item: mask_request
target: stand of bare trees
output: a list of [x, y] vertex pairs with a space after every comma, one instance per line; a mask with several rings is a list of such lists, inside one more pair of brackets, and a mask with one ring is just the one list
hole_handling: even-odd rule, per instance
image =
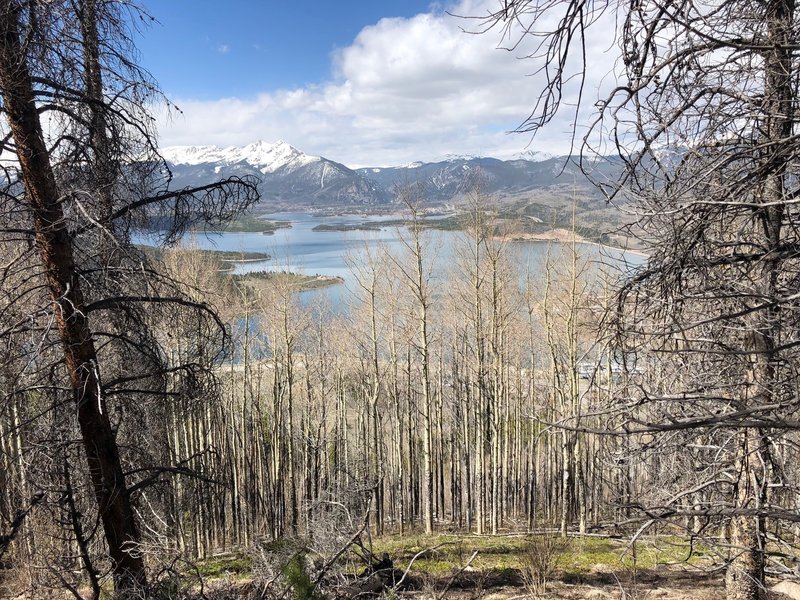
[[[480, 22], [486, 30], [499, 27], [511, 45], [533, 42], [537, 48], [528, 57], [540, 60], [548, 81], [522, 130], [536, 132], [557, 114], [572, 77], [585, 83], [587, 53], [581, 52], [597, 28], [614, 27], [619, 54], [615, 87], [594, 105], [598, 109], [581, 148], [583, 157], [601, 152], [610, 139], [625, 169], [619, 182], [600, 182], [611, 200], [624, 198], [642, 215], [631, 232], [651, 255], [648, 267], [619, 289], [615, 318], [619, 355], [633, 370], [644, 369], [651, 375], [611, 400], [609, 429], [627, 437], [634, 460], [650, 466], [639, 473], [664, 490], [660, 498], [634, 497], [634, 507], [653, 522], [682, 522], [693, 534], [719, 537], [728, 563], [726, 582], [729, 599], [752, 600], [763, 594], [767, 566], [769, 555], [791, 553], [796, 540], [798, 498], [795, 474], [797, 422], [798, 248], [797, 182], [798, 14], [794, 0], [665, 3], [641, 0], [626, 4], [567, 1], [543, 4], [526, 0], [510, 0]], [[676, 465], [690, 469], [694, 476], [675, 476]], [[664, 453], [661, 469], [655, 456]]]
[[196, 438], [214, 450], [204, 473], [220, 487], [209, 495], [184, 493], [177, 501], [176, 545], [195, 557], [285, 536], [312, 535], [317, 521], [344, 506], [351, 515], [369, 510], [373, 532], [457, 527], [487, 533], [519, 528], [548, 527], [582, 531], [614, 520], [620, 469], [602, 436], [560, 429], [549, 424], [580, 417], [582, 423], [598, 426], [592, 416], [580, 416], [610, 394], [611, 375], [587, 371], [586, 365], [610, 363], [595, 341], [597, 308], [605, 289], [597, 265], [575, 245], [554, 247], [542, 264], [521, 268], [511, 245], [499, 238], [485, 209], [476, 202], [472, 226], [453, 251], [452, 269], [446, 280], [429, 277], [435, 256], [441, 254], [431, 231], [412, 229], [401, 253], [370, 245], [351, 257], [353, 304], [346, 314], [332, 314], [326, 307], [308, 306], [285, 282], [240, 293], [235, 360], [219, 371], [224, 384], [221, 403], [175, 415], [172, 453], [178, 463], [202, 450], [191, 441]]
[[[257, 200], [253, 182], [227, 181], [198, 190], [171, 191], [163, 163], [158, 157], [147, 106], [153, 96], [152, 82], [130, 59], [132, 52], [123, 11], [136, 11], [124, 3], [87, 0], [83, 2], [21, 2], [10, 0], [0, 3], [0, 89], [4, 135], [1, 148], [4, 168], [0, 232], [3, 278], [0, 319], [4, 350], [0, 383], [4, 486], [0, 503], [0, 527], [12, 526], [1, 550], [28, 564], [29, 585], [76, 590], [86, 582], [97, 598], [109, 573], [121, 598], [146, 592], [149, 587], [145, 551], [160, 526], [155, 524], [169, 475], [191, 470], [166, 454], [164, 419], [174, 400], [196, 399], [214, 387], [211, 368], [225, 333], [220, 320], [206, 304], [189, 299], [178, 284], [130, 243], [137, 225], [165, 215], [166, 239], [176, 239], [191, 223], [218, 223]], [[180, 361], [169, 360], [159, 331], [166, 319], [193, 329], [193, 336]]]

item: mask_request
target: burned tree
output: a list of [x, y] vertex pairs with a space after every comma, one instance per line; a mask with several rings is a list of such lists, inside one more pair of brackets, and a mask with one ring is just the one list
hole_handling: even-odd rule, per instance
[[500, 27], [513, 45], [536, 39], [531, 57], [540, 58], [548, 81], [522, 131], [535, 132], [555, 117], [563, 97], [574, 91], [586, 100], [587, 45], [598, 24], [616, 25], [616, 44], [619, 48], [615, 87], [597, 102], [598, 111], [580, 147], [582, 157], [602, 155], [611, 144], [624, 170], [617, 183], [598, 182], [611, 200], [627, 201], [641, 216], [629, 233], [640, 239], [651, 260], [646, 267], [622, 285], [614, 321], [622, 357], [637, 357], [638, 365], [670, 376], [630, 386], [613, 407], [612, 429], [643, 440], [643, 450], [655, 448], [654, 435], [680, 452], [689, 452], [696, 477], [674, 481], [676, 488], [662, 498], [641, 498], [638, 507], [651, 518], [684, 517], [697, 524], [720, 525], [729, 535], [727, 585], [729, 599], [756, 599], [763, 589], [768, 527], [781, 534], [782, 524], [796, 520], [797, 480], [787, 469], [796, 456], [797, 403], [798, 269], [797, 155], [798, 44], [797, 9], [793, 0], [661, 3], [641, 0], [626, 4], [570, 1], [542, 4], [524, 0], [510, 0], [481, 23], [487, 28]]
[[[93, 489], [94, 504], [78, 499], [85, 507], [71, 509], [72, 543], [80, 545], [84, 568], [94, 569], [87, 555], [94, 546], [84, 537], [97, 529], [85, 511], [94, 511], [104, 534], [109, 569], [119, 594], [139, 593], [148, 587], [134, 496], [156, 480], [152, 474], [179, 470], [130, 452], [124, 457], [120, 449], [138, 432], [124, 420], [133, 408], [175, 397], [166, 380], [177, 377], [196, 390], [208, 374], [224, 330], [211, 308], [191, 299], [131, 243], [131, 231], [155, 218], [167, 226], [165, 239], [174, 240], [193, 223], [218, 223], [257, 200], [254, 182], [230, 180], [195, 190], [170, 190], [168, 172], [157, 154], [148, 107], [155, 87], [130, 58], [132, 49], [121, 11], [135, 9], [115, 2], [22, 2], [7, 0], [0, 3], [0, 90], [4, 128], [9, 132], [2, 142], [3, 160], [16, 163], [7, 169], [3, 192], [4, 214], [0, 239], [7, 262], [3, 265], [2, 336], [9, 351], [3, 363], [3, 411], [17, 416], [2, 433], [18, 440], [17, 453], [25, 453], [25, 432], [36, 426], [54, 443], [52, 462], [65, 461], [62, 498], [75, 503], [72, 479], [85, 472]], [[169, 364], [153, 326], [167, 306], [173, 320], [180, 311], [192, 313], [213, 352], [190, 364]], [[82, 444], [86, 467], [68, 464], [75, 426]], [[21, 398], [34, 399], [23, 419], [19, 415]], [[18, 482], [30, 493], [35, 481]], [[63, 402], [68, 390], [73, 402]]]

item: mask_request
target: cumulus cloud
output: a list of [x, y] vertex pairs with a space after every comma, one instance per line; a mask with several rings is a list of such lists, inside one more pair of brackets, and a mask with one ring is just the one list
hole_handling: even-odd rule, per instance
[[[520, 59], [536, 50], [524, 45], [510, 50], [502, 47], [510, 42], [494, 30], [478, 36], [464, 32], [479, 23], [454, 17], [440, 10], [407, 18], [387, 18], [363, 29], [348, 47], [339, 49], [331, 56], [331, 80], [299, 89], [268, 91], [251, 98], [222, 98], [211, 101], [175, 98], [183, 113], [162, 119], [162, 145], [189, 145], [200, 144], [239, 145], [262, 139], [269, 141], [285, 140], [308, 153], [319, 154], [349, 165], [393, 165], [418, 160], [435, 160], [450, 154], [488, 155], [506, 158], [525, 150], [531, 141], [529, 134], [509, 134], [530, 112], [544, 82], [536, 60]], [[594, 97], [614, 63], [610, 40], [595, 36], [589, 49], [586, 94]], [[547, 152], [566, 152], [571, 140], [573, 111], [567, 105], [563, 114], [529, 146]], [[448, 9], [452, 14], [471, 15], [485, 14], [490, 1], [462, 0]], [[567, 104], [577, 97], [577, 80], [565, 89]]]

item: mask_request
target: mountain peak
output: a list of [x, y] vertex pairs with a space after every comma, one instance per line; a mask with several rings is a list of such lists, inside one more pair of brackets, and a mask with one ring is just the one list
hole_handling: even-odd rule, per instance
[[165, 159], [174, 164], [197, 165], [206, 163], [221, 162], [227, 164], [234, 164], [240, 162], [245, 162], [257, 168], [263, 173], [271, 173], [283, 168], [295, 168], [321, 160], [320, 157], [311, 156], [304, 153], [282, 140], [272, 144], [263, 140], [259, 140], [241, 147], [233, 146], [222, 149], [216, 146], [180, 146], [163, 148], [161, 152]]
[[475, 155], [467, 155], [449, 154], [445, 154], [445, 162], [451, 162], [470, 161], [478, 159], [483, 158], [483, 157]]
[[279, 141], [273, 145], [261, 140], [242, 147], [233, 147], [226, 149], [232, 160], [239, 161], [244, 161], [250, 164], [260, 167], [262, 171], [265, 167], [271, 172], [282, 166], [287, 162], [292, 160], [300, 156], [305, 156], [304, 154], [283, 141]]
[[279, 150], [284, 151], [291, 151], [295, 153], [303, 153], [283, 140], [279, 140], [274, 143], [270, 143], [264, 140], [258, 140], [256, 141], [241, 147], [231, 147], [231, 149], [238, 149], [242, 151], [242, 153], [261, 153], [274, 152]]
[[267, 149], [276, 146], [284, 145], [286, 143], [281, 140], [272, 145], [264, 140], [258, 140], [242, 147], [242, 149], [257, 150]]
[[212, 162], [216, 160], [215, 155], [220, 151], [219, 147], [212, 145], [189, 145], [185, 146], [175, 146], [163, 148], [160, 151], [164, 159], [174, 164], [201, 164], [205, 162]]
[[528, 161], [533, 162], [543, 162], [555, 158], [557, 156], [547, 152], [536, 150], [529, 150], [515, 154], [514, 158]]
[[[411, 162], [402, 166], [350, 168], [322, 157], [308, 155], [284, 140], [273, 142], [256, 140], [246, 145], [221, 148], [214, 146], [187, 146], [164, 148], [161, 155], [172, 164], [176, 183], [194, 185], [207, 179], [247, 175], [260, 175], [264, 199], [285, 207], [312, 206], [340, 207], [355, 204], [373, 204], [389, 202], [394, 196], [395, 185], [413, 178], [426, 187], [426, 199], [434, 203], [448, 203], [462, 197], [477, 167], [482, 170], [486, 194], [499, 193], [522, 197], [533, 191], [559, 184], [589, 187], [585, 177], [578, 169], [563, 169], [563, 165], [544, 162], [551, 156], [543, 152], [529, 151], [509, 160], [487, 157], [450, 155], [436, 162]], [[614, 177], [619, 167], [598, 162], [592, 169]], [[567, 157], [554, 157], [566, 161]]]

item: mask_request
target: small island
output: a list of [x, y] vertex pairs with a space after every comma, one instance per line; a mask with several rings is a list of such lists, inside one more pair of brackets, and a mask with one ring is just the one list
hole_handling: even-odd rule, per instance
[[260, 262], [272, 259], [270, 255], [263, 252], [243, 251], [221, 250], [200, 250], [200, 252], [223, 262]]
[[292, 224], [290, 221], [276, 220], [267, 220], [251, 214], [245, 214], [230, 222], [224, 228], [225, 232], [261, 233], [264, 235], [273, 235], [277, 230], [282, 229], [292, 228]]
[[285, 271], [255, 271], [241, 274], [230, 274], [229, 276], [237, 286], [256, 293], [278, 288], [285, 288], [292, 292], [302, 292], [321, 288], [343, 283], [344, 279], [339, 276], [329, 276], [317, 274], [309, 275]]
[[353, 223], [349, 224], [345, 223], [329, 224], [321, 224], [313, 227], [312, 231], [319, 232], [338, 232], [361, 231], [381, 231], [382, 227], [376, 223], [364, 222], [366, 223]]
[[200, 250], [200, 252], [207, 256], [219, 265], [217, 271], [221, 273], [232, 273], [235, 269], [235, 264], [240, 263], [263, 262], [271, 259], [271, 255], [261, 252], [230, 251], [222, 250]]

